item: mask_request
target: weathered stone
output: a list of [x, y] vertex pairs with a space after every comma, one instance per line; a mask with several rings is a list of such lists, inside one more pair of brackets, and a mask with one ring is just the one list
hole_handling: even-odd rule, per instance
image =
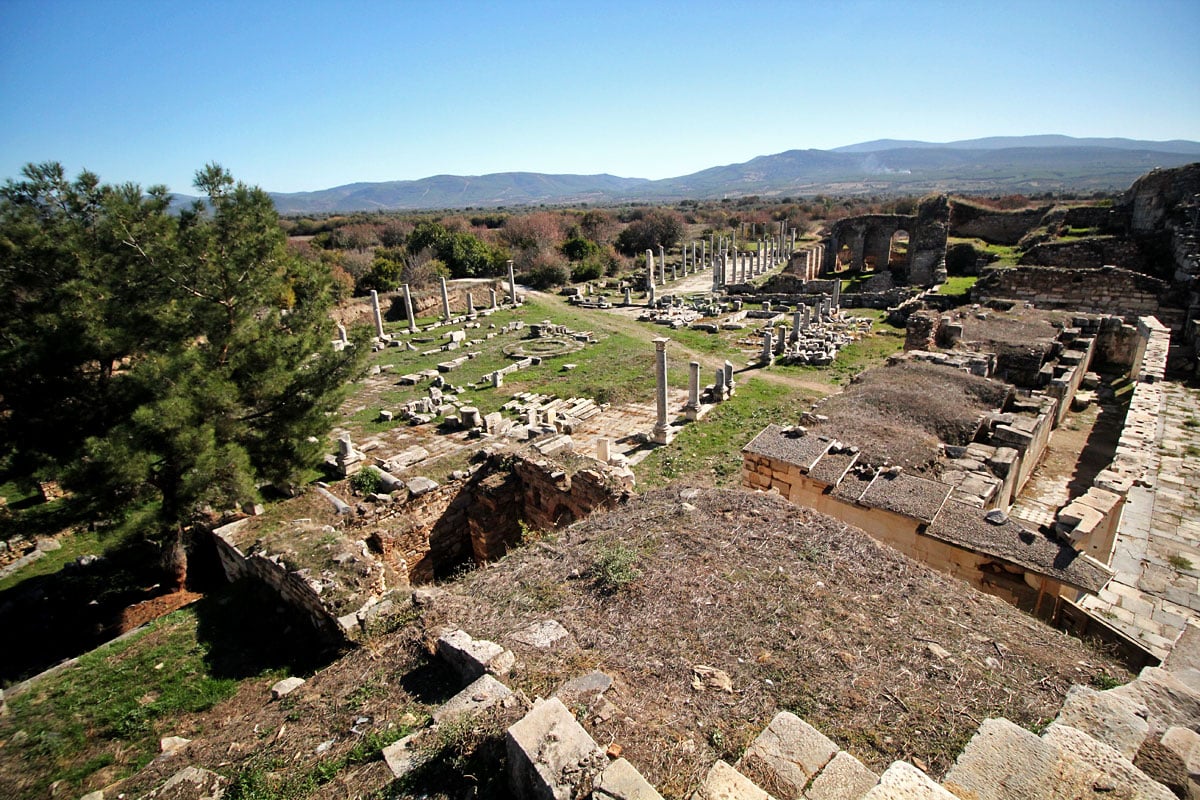
[[[896, 761], [880, 776], [879, 783], [862, 796], [862, 800], [959, 800], [955, 796], [934, 781], [922, 771], [907, 762]], [[1032, 798], [1038, 795], [1027, 795]]]
[[160, 753], [168, 755], [173, 754], [183, 748], [191, 742], [191, 740], [183, 737], [175, 736], [168, 736], [160, 739]]
[[510, 638], [519, 643], [537, 649], [549, 649], [572, 638], [570, 632], [555, 620], [545, 620], [545, 621], [533, 623], [512, 634]]
[[1161, 741], [1162, 746], [1179, 757], [1183, 764], [1186, 773], [1187, 797], [1193, 800], [1200, 796], [1200, 734], [1188, 728], [1174, 726], [1167, 730]]
[[432, 716], [435, 723], [441, 723], [464, 715], [475, 716], [488, 708], [513, 696], [513, 692], [506, 686], [491, 675], [485, 673], [433, 712]]
[[1149, 711], [1149, 717], [1159, 731], [1175, 725], [1200, 730], [1200, 693], [1195, 692], [1172, 673], [1158, 667], [1146, 667], [1134, 681], [1109, 691], [1110, 694], [1127, 697], [1136, 703], [1145, 705]]
[[577, 796], [576, 788], [592, 780], [607, 764], [606, 756], [560, 700], [552, 698], [536, 703], [531, 711], [507, 730], [506, 741], [510, 787], [518, 798], [535, 798], [539, 800], [570, 800]]
[[221, 800], [229, 783], [229, 779], [214, 772], [193, 766], [188, 766], [178, 771], [162, 784], [144, 796], [142, 800]]
[[425, 731], [419, 731], [408, 735], [382, 749], [381, 754], [386, 764], [395, 778], [400, 778], [412, 771], [418, 765], [420, 754], [417, 745]]
[[581, 701], [590, 703], [610, 688], [613, 682], [613, 678], [603, 672], [597, 670], [571, 679], [566, 682], [553, 694], [566, 704], [571, 705]]
[[691, 796], [691, 800], [774, 800], [769, 794], [755, 785], [747, 778], [723, 760], [717, 760], [709, 771], [701, 784]]
[[840, 751], [834, 757], [821, 771], [806, 789], [803, 795], [804, 800], [858, 800], [878, 782], [878, 776], [862, 764], [858, 759], [846, 752]]
[[407, 480], [407, 486], [411, 495], [415, 497], [425, 494], [438, 488], [439, 484], [431, 479], [423, 476], [416, 476]]
[[515, 661], [513, 654], [496, 643], [484, 640], [475, 640], [459, 628], [443, 634], [437, 641], [437, 653], [451, 665], [464, 681], [473, 681], [489, 672], [498, 675], [507, 674]]
[[1100, 773], [1099, 779], [1093, 776], [1080, 782], [1080, 786], [1090, 780], [1093, 787], [1101, 785], [1108, 787], [1118, 796], [1122, 795], [1157, 800], [1171, 800], [1175, 796], [1162, 785], [1148, 777], [1113, 748], [1072, 727], [1055, 723], [1051, 725], [1043, 736], [1043, 741], [1059, 749], [1061, 761], [1081, 770], [1083, 764]]
[[1149, 733], [1148, 714], [1146, 707], [1128, 698], [1108, 692], [1100, 692], [1085, 686], [1076, 685], [1069, 691], [1056, 722], [1078, 729], [1119, 751], [1123, 756], [1132, 761]]
[[784, 711], [777, 714], [747, 749], [743, 758], [744, 763], [756, 765], [769, 772], [781, 785], [788, 786], [791, 796], [799, 796], [808, 783], [834, 756], [838, 750], [837, 746], [815, 728], [792, 713]]
[[304, 684], [305, 680], [301, 678], [293, 676], [279, 681], [271, 687], [272, 698], [277, 700], [289, 694]]
[[591, 796], [593, 800], [662, 800], [661, 796], [647, 780], [624, 758], [619, 758], [607, 766], [596, 778]]

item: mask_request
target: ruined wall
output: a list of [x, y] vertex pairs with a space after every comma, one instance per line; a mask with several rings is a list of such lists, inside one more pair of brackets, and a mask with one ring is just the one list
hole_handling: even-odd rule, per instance
[[343, 641], [350, 636], [321, 600], [319, 596], [303, 575], [287, 569], [278, 558], [258, 553], [247, 556], [232, 542], [232, 534], [248, 520], [240, 520], [212, 531], [212, 538], [220, 563], [228, 580], [249, 579], [265, 585], [274, 591], [289, 606], [303, 613], [322, 637], [330, 641]]
[[981, 590], [1015, 604], [1023, 599], [1012, 589], [996, 582], [991, 571], [983, 569], [994, 561], [988, 557], [922, 534], [922, 522], [881, 508], [867, 506], [840, 498], [829, 492], [829, 485], [805, 475], [796, 465], [764, 456], [746, 453], [744, 457], [742, 486], [750, 490], [777, 491], [792, 503], [809, 507], [861, 529], [877, 540], [944, 573], [963, 580]]
[[1043, 216], [1050, 210], [1051, 206], [1012, 211], [990, 210], [960, 201], [951, 201], [949, 225], [951, 236], [966, 238], [978, 238], [992, 244], [1014, 245], [1032, 229], [1039, 225]]
[[492, 453], [467, 479], [451, 482], [400, 503], [393, 503], [378, 514], [352, 523], [369, 535], [369, 544], [397, 569], [406, 572], [412, 583], [425, 583], [465, 563], [481, 564], [498, 558], [520, 540], [522, 522], [533, 530], [549, 530], [584, 518], [597, 509], [614, 506], [627, 498], [629, 489], [597, 462], [571, 473], [548, 458], [505, 452]]
[[909, 235], [907, 254], [904, 262], [891, 271], [898, 282], [923, 286], [929, 286], [945, 281], [945, 265], [946, 244], [949, 228], [949, 202], [943, 194], [922, 200], [915, 215], [864, 215], [840, 220], [831, 227], [828, 247], [830, 270], [835, 267], [840, 249], [846, 245], [850, 252], [849, 270], [855, 272], [863, 270], [867, 258], [874, 257], [877, 272], [888, 270], [892, 236], [899, 231], [906, 231]]
[[971, 290], [972, 302], [982, 302], [996, 298], [1030, 303], [1039, 308], [1064, 308], [1083, 312], [1133, 317], [1157, 313], [1168, 288], [1165, 282], [1155, 278], [1112, 266], [1096, 269], [1071, 269], [1046, 267], [988, 268]]
[[1109, 264], [1119, 264], [1128, 269], [1143, 271], [1147, 265], [1139, 248], [1133, 242], [1109, 236], [1096, 236], [1072, 240], [1045, 242], [1035, 245], [1020, 256], [1019, 265], [1057, 266], [1068, 268], [1099, 268]]

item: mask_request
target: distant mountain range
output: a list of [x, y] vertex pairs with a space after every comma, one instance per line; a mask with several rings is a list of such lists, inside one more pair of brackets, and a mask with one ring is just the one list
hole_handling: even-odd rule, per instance
[[754, 195], [765, 197], [872, 194], [917, 194], [936, 191], [968, 193], [1031, 193], [1070, 191], [1122, 190], [1154, 167], [1172, 167], [1200, 160], [1200, 142], [1180, 140], [1160, 142], [1112, 138], [1077, 138], [1055, 135], [995, 137], [942, 143], [882, 139], [828, 150], [792, 150], [674, 178], [652, 180], [601, 175], [562, 175], [516, 172], [471, 176], [440, 175], [418, 180], [351, 184], [313, 192], [271, 194], [281, 215], [356, 211], [442, 209], [534, 205], [736, 198]]

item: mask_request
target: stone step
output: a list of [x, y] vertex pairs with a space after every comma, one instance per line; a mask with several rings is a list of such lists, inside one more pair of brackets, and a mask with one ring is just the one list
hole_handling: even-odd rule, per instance
[[529, 712], [506, 731], [506, 744], [510, 788], [516, 797], [552, 798], [556, 800], [576, 797], [580, 787], [593, 784], [597, 775], [609, 765], [604, 753], [561, 701], [556, 698], [537, 701]]
[[1148, 778], [1117, 750], [1070, 726], [1053, 724], [1041, 738], [1005, 719], [986, 719], [946, 776], [943, 784], [955, 794], [975, 800], [1019, 800], [1035, 797], [1051, 800], [1097, 796], [1143, 797], [1165, 800], [1174, 796], [1162, 786]]
[[839, 750], [837, 745], [812, 726], [792, 713], [781, 710], [750, 745], [736, 767], [744, 773], [763, 775], [762, 784], [789, 797], [799, 797], [808, 784], [833, 758]]
[[1148, 710], [1145, 705], [1134, 701], [1131, 697], [1115, 694], [1111, 691], [1101, 692], [1085, 686], [1076, 685], [1069, 690], [1056, 721], [1061, 724], [1073, 727], [1114, 748], [1131, 762], [1149, 735]]
[[[956, 797], [915, 766], [903, 761], [896, 761], [880, 777], [879, 782], [862, 796], [862, 800], [959, 800]], [[1035, 793], [1026, 798], [1039, 797]]]
[[661, 796], [627, 760], [619, 758], [608, 765], [595, 779], [591, 796], [592, 800], [662, 800]]
[[804, 791], [802, 796], [804, 800], [858, 800], [870, 790], [880, 778], [856, 758], [845, 751], [839, 751], [829, 763], [821, 770]]
[[710, 769], [704, 780], [691, 796], [691, 800], [774, 800], [774, 798], [756, 785], [749, 779], [723, 760], [718, 760]]
[[1151, 735], [1160, 734], [1168, 728], [1176, 725], [1200, 730], [1200, 693], [1187, 684], [1195, 683], [1194, 676], [1181, 671], [1180, 675], [1158, 667], [1145, 667], [1136, 679], [1125, 685], [1109, 690], [1106, 694], [1126, 698], [1148, 709]]

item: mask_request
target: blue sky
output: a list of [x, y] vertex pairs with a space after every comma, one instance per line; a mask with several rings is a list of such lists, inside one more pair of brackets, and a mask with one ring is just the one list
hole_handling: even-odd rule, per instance
[[187, 193], [196, 168], [215, 160], [238, 178], [274, 191], [314, 190], [352, 182], [525, 170], [663, 178], [795, 148], [826, 148], [879, 138], [945, 141], [986, 136], [1049, 133], [1153, 139], [1200, 139], [1200, 7], [1198, 0], [999, 2], [617, 2], [225, 2], [0, 0], [0, 178], [16, 177], [25, 162], [61, 161], [72, 175], [87, 167], [109, 182], [161, 183]]

